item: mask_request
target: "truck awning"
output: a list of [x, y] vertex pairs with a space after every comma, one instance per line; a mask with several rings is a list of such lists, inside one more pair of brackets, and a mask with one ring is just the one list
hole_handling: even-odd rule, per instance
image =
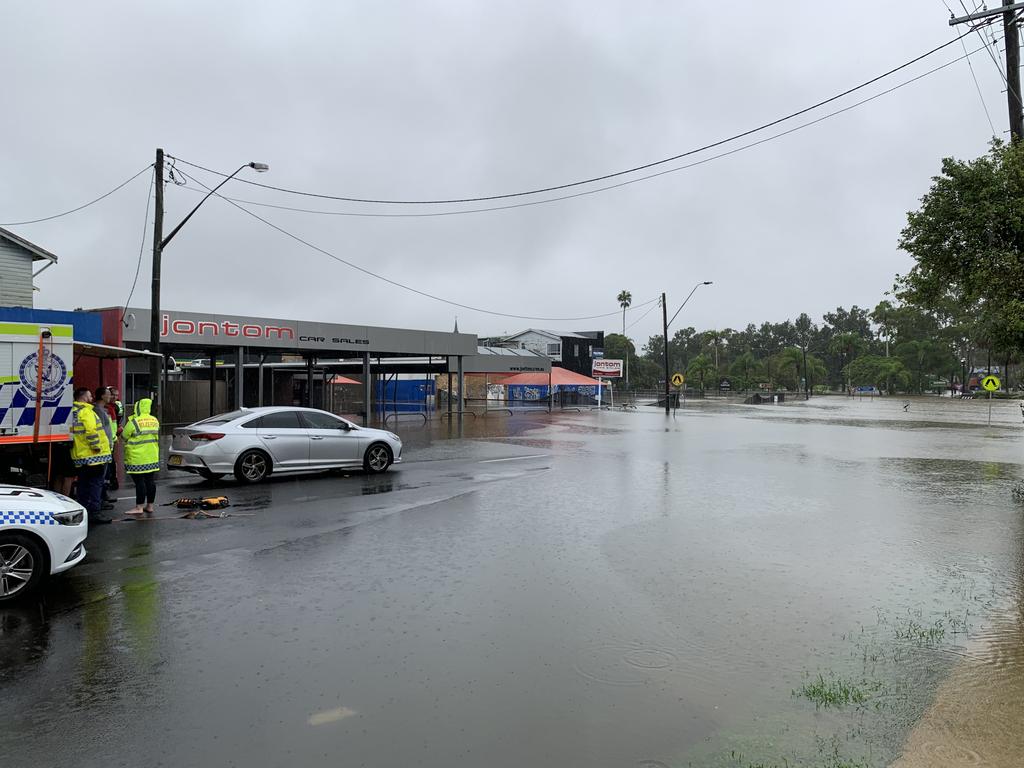
[[74, 352], [76, 356], [83, 356], [108, 359], [141, 358], [162, 358], [163, 355], [142, 350], [137, 350], [121, 347], [75, 341], [74, 346]]

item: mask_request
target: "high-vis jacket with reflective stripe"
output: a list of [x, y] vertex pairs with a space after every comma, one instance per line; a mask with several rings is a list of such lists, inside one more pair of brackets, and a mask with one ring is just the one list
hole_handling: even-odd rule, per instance
[[73, 404], [73, 414], [71, 431], [73, 440], [71, 455], [74, 465], [79, 467], [105, 464], [111, 462], [111, 445], [106, 433], [97, 416], [91, 404], [75, 400]]
[[123, 430], [125, 472], [132, 474], [156, 473], [159, 469], [159, 421], [150, 414], [152, 403], [151, 399], [145, 398], [136, 403], [134, 416], [129, 419]]

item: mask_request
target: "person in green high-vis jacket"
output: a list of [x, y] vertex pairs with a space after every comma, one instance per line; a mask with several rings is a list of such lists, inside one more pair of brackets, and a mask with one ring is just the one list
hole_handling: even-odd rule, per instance
[[158, 420], [151, 415], [152, 399], [145, 398], [136, 402], [134, 415], [127, 421], [122, 433], [125, 471], [134, 481], [136, 492], [136, 507], [126, 514], [133, 515], [140, 515], [153, 512], [156, 493], [156, 478], [160, 468], [159, 439], [160, 426]]

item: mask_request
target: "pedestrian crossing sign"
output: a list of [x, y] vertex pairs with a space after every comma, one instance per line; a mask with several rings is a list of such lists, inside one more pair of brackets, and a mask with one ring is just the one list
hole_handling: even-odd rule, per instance
[[685, 382], [685, 376], [679, 372], [673, 374], [670, 380], [673, 386], [677, 387], [681, 387]]

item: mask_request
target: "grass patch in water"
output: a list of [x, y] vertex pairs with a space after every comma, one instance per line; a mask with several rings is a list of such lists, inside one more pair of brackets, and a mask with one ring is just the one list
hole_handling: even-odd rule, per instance
[[945, 638], [946, 632], [943, 619], [938, 619], [930, 626], [926, 626], [909, 617], [899, 621], [894, 627], [895, 639], [913, 642], [919, 645], [932, 647], [937, 645]]
[[811, 700], [818, 708], [841, 708], [851, 706], [865, 707], [871, 699], [884, 688], [884, 684], [878, 681], [858, 683], [854, 681], [832, 676], [827, 679], [820, 672], [817, 679], [804, 684], [798, 689], [792, 692], [794, 696], [798, 696]]

